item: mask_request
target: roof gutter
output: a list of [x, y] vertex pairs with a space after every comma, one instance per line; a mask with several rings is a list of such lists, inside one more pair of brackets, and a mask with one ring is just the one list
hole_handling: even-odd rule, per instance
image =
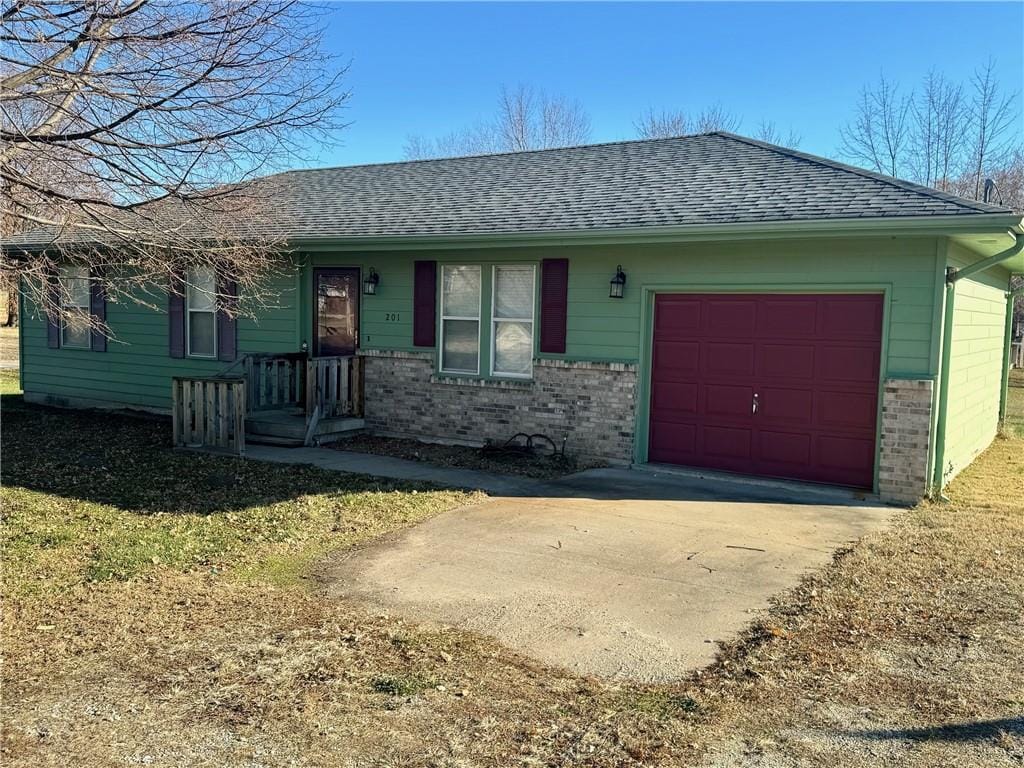
[[831, 237], [872, 235], [879, 236], [917, 236], [993, 234], [1024, 232], [1024, 223], [1018, 214], [964, 214], [966, 215], [875, 218], [827, 219], [687, 225], [664, 227], [617, 228], [521, 232], [464, 233], [433, 235], [394, 235], [302, 238], [289, 238], [289, 247], [300, 250], [378, 250], [487, 248], [558, 244], [563, 245], [655, 243], [668, 242], [696, 242], [728, 239], [739, 240], [758, 239], [794, 239], [825, 236]]
[[[1011, 259], [1024, 251], [1024, 235], [1010, 231], [1010, 236], [1014, 238], [1014, 245], [992, 256], [960, 269], [947, 266], [945, 278], [945, 294], [939, 388], [939, 398], [935, 440], [936, 446], [932, 483], [932, 494], [941, 497], [944, 486], [945, 470], [946, 438], [949, 397], [949, 383], [956, 290], [957, 282]], [[1008, 379], [1009, 335], [1008, 329], [1004, 336], [1004, 357], [1000, 415], [1001, 421], [1004, 414], [1007, 383]], [[1009, 294], [1007, 299], [1008, 315], [1013, 301], [1013, 294]]]
[[1000, 264], [1014, 257], [1024, 251], [1024, 237], [1010, 231], [1009, 235], [1015, 239], [1014, 245], [987, 258], [960, 269], [948, 268], [946, 275], [946, 283], [949, 285]]
[[[925, 236], [991, 234], [1004, 234], [1007, 230], [1024, 233], [1024, 222], [1019, 214], [1007, 213], [975, 213], [938, 216], [868, 217], [837, 219], [808, 219], [768, 222], [744, 222], [669, 226], [515, 232], [390, 235], [284, 237], [288, 249], [309, 251], [326, 250], [408, 250], [486, 248], [540, 245], [593, 245], [715, 241], [724, 239], [739, 240], [796, 239], [816, 237], [868, 236]], [[58, 248], [53, 242], [23, 245], [3, 245], [4, 252], [11, 255], [36, 253]]]

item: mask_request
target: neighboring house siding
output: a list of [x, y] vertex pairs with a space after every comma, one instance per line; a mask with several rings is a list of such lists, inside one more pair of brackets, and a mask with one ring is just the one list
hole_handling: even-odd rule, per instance
[[[951, 480], [991, 443], [997, 432], [1006, 306], [1006, 294], [1009, 276], [1005, 269], [995, 268], [956, 283], [950, 364], [943, 477], [945, 482]], [[950, 252], [949, 265], [962, 268], [978, 258], [955, 245]]]
[[[214, 360], [174, 359], [168, 355], [168, 314], [133, 303], [108, 302], [107, 320], [115, 335], [104, 352], [72, 349], [48, 349], [45, 319], [33, 316], [30, 308], [22, 322], [24, 339], [22, 369], [24, 391], [29, 398], [44, 399], [55, 404], [86, 404], [164, 409], [170, 408], [170, 381], [172, 376], [211, 374], [223, 369], [228, 364]], [[271, 283], [271, 303], [280, 306], [258, 310], [259, 322], [243, 317], [238, 320], [238, 348], [241, 353], [253, 351], [296, 351], [299, 343], [296, 310], [296, 280], [294, 276], [280, 276]], [[165, 305], [167, 299], [156, 299]]]

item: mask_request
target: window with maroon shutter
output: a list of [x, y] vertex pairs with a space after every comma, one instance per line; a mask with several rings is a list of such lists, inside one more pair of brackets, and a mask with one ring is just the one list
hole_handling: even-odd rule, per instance
[[541, 265], [540, 352], [545, 353], [564, 353], [566, 348], [568, 270], [568, 259], [543, 259]]
[[423, 347], [434, 347], [436, 342], [437, 271], [435, 261], [414, 261], [414, 268], [413, 345]]
[[221, 300], [231, 310], [231, 314], [222, 308], [217, 310], [217, 356], [220, 361], [233, 362], [237, 355], [237, 323], [234, 314], [238, 298], [238, 291], [237, 282], [219, 275], [217, 286], [217, 290]]
[[[55, 315], [51, 312], [47, 312], [46, 318], [47, 330], [47, 345], [49, 348], [56, 349], [60, 347], [61, 330], [59, 315]], [[60, 293], [57, 273], [54, 271], [47, 275], [46, 280], [47, 305], [55, 308], [59, 307], [60, 301]]]
[[[102, 274], [100, 270], [94, 269], [91, 273], [90, 290], [90, 313], [95, 321], [104, 326], [106, 322], [106, 293], [100, 280]], [[101, 328], [92, 328], [90, 344], [92, 351], [101, 352], [107, 352], [107, 337]]]
[[185, 288], [184, 281], [180, 275], [172, 275], [168, 291], [169, 347], [169, 356], [173, 358], [185, 358]]

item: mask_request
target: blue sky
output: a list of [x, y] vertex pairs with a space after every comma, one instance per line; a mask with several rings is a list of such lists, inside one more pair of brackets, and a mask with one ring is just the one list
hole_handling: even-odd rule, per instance
[[335, 3], [329, 6], [329, 50], [352, 64], [346, 83], [353, 93], [345, 117], [353, 123], [342, 133], [339, 147], [311, 148], [310, 165], [332, 165], [400, 160], [407, 135], [436, 136], [492, 115], [500, 85], [527, 84], [580, 100], [591, 115], [593, 142], [633, 138], [632, 122], [646, 107], [695, 109], [717, 103], [744, 118], [739, 132], [753, 133], [761, 120], [773, 120], [784, 131], [791, 127], [802, 136], [801, 150], [837, 157], [838, 127], [849, 119], [861, 85], [883, 72], [909, 90], [932, 66], [956, 79], [965, 79], [990, 56], [996, 60], [999, 78], [1007, 92], [1024, 93], [1024, 3], [707, 3], [703, 4], [537, 3]]

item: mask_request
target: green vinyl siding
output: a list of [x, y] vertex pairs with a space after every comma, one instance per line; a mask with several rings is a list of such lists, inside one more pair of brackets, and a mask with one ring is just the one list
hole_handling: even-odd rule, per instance
[[[909, 376], [934, 376], [937, 366], [932, 354], [937, 240], [933, 238], [853, 238], [849, 239], [655, 245], [544, 247], [475, 250], [399, 251], [318, 253], [306, 255], [306, 283], [312, 266], [373, 266], [382, 277], [377, 296], [362, 297], [361, 347], [386, 350], [412, 350], [413, 261], [418, 258], [453, 264], [466, 264], [537, 263], [544, 258], [570, 259], [566, 354], [538, 356], [582, 360], [638, 362], [642, 354], [643, 295], [645, 290], [708, 291], [734, 290], [771, 292], [826, 290], [884, 290], [889, 293], [890, 315], [886, 365], [887, 371]], [[628, 276], [623, 300], [608, 298], [609, 282], [620, 263]]]
[[[943, 479], [946, 483], [973, 461], [976, 456], [990, 444], [997, 432], [1002, 366], [1006, 303], [1009, 273], [998, 267], [959, 281], [955, 285], [954, 312], [950, 356]], [[979, 259], [976, 255], [955, 244], [950, 247], [948, 264], [955, 267], [963, 267]]]
[[[22, 324], [23, 343], [22, 376], [26, 395], [44, 397], [56, 404], [85, 401], [99, 405], [167, 409], [170, 405], [170, 381], [172, 376], [214, 374], [229, 364], [215, 360], [177, 359], [169, 357], [168, 318], [166, 313], [131, 302], [107, 303], [107, 321], [116, 337], [109, 342], [106, 352], [72, 349], [51, 349], [47, 347], [46, 323], [28, 308]], [[278, 275], [269, 283], [263, 303], [270, 305], [251, 310], [257, 319], [242, 317], [238, 318], [238, 346], [240, 352], [274, 352], [297, 351], [299, 345], [296, 306], [297, 279], [294, 272]]]
[[[643, 299], [653, 291], [757, 291], [761, 292], [869, 290], [886, 292], [888, 337], [883, 342], [886, 375], [927, 378], [936, 374], [934, 326], [937, 239], [921, 237], [864, 237], [852, 238], [621, 245], [535, 246], [512, 248], [370, 251], [320, 249], [299, 254], [299, 269], [274, 280], [272, 306], [257, 311], [258, 320], [239, 319], [239, 352], [287, 352], [312, 341], [312, 268], [317, 267], [358, 267], [364, 275], [371, 266], [381, 275], [376, 296], [360, 296], [360, 346], [365, 349], [412, 350], [413, 262], [421, 258], [449, 264], [480, 264], [488, 271], [493, 264], [538, 264], [543, 258], [569, 258], [567, 353], [543, 357], [638, 363], [646, 356], [644, 327], [647, 310]], [[29, 394], [94, 400], [115, 405], [167, 408], [170, 376], [214, 373], [226, 365], [217, 361], [179, 360], [168, 357], [167, 314], [130, 304], [109, 304], [107, 318], [117, 337], [105, 353], [47, 348], [44, 321], [26, 319], [24, 363], [25, 389]], [[481, 370], [487, 371], [490, 329], [488, 292], [481, 321]], [[620, 263], [628, 277], [623, 300], [608, 297], [609, 281]]]

